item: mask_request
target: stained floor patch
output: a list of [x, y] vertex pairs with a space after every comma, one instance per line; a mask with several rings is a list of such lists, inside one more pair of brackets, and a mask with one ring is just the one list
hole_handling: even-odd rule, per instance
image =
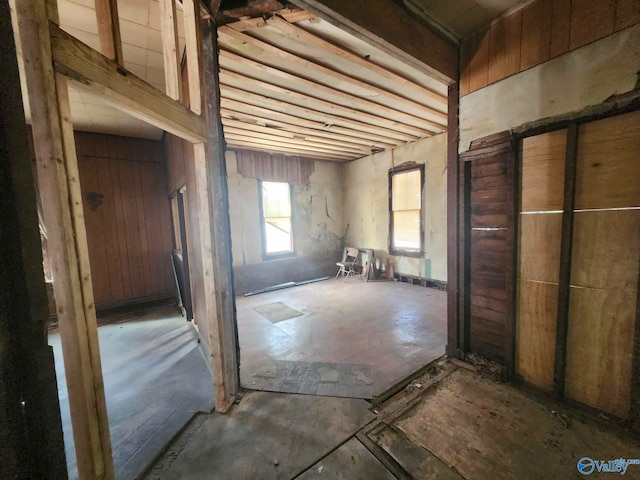
[[303, 315], [303, 313], [288, 306], [281, 302], [277, 302], [256, 307], [255, 306], [254, 310], [273, 323], [276, 323], [301, 316]]
[[353, 398], [371, 399], [373, 395], [372, 386], [373, 382], [371, 366], [356, 364], [284, 361], [274, 361], [264, 365], [253, 374], [247, 387], [254, 390], [288, 393]]

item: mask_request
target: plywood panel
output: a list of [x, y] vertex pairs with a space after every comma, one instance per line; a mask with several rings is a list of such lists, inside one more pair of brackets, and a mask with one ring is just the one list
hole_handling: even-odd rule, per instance
[[579, 132], [576, 196], [576, 209], [614, 208], [640, 206], [640, 111], [637, 111], [589, 123], [581, 126]]
[[536, 0], [522, 9], [522, 38], [520, 68], [521, 71], [547, 61], [550, 57], [552, 12], [553, 0]]
[[489, 54], [488, 83], [490, 84], [499, 81], [520, 71], [520, 54], [522, 27], [522, 11], [520, 10], [496, 22], [490, 29]]
[[571, 16], [570, 47], [571, 50], [575, 49], [613, 33], [615, 20], [616, 8], [616, 0], [572, 0]]
[[554, 378], [557, 304], [558, 300], [558, 283], [544, 283], [521, 279], [519, 284], [518, 307], [517, 362], [517, 370], [524, 380], [547, 390], [551, 390]]
[[574, 218], [573, 256], [571, 278], [571, 285], [581, 287], [630, 290], [637, 288], [638, 276], [638, 265], [640, 261], [640, 210], [622, 210], [615, 211], [577, 212]]
[[553, 0], [552, 5], [551, 43], [550, 44], [550, 58], [554, 58], [569, 51], [570, 37], [571, 13], [571, 0]]
[[628, 290], [604, 290], [592, 288], [571, 287], [566, 384], [566, 396], [625, 419], [629, 414], [633, 336], [634, 332], [636, 293]]
[[469, 87], [471, 92], [487, 86], [488, 82], [489, 45], [489, 31], [484, 31], [471, 38], [469, 42], [470, 47], [469, 78]]
[[551, 283], [557, 283], [559, 277], [561, 232], [562, 228], [562, 213], [554, 214], [533, 214], [520, 216], [520, 276], [527, 280]]
[[640, 2], [637, 0], [616, 0], [616, 11], [615, 30], [617, 31], [628, 27], [640, 22]]
[[522, 179], [521, 210], [525, 212], [557, 210], [563, 210], [564, 186], [564, 174], [567, 136], [566, 129], [523, 139], [522, 145]]

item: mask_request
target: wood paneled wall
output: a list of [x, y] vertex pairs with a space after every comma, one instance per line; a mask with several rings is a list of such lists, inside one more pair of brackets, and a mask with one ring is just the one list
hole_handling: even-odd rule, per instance
[[460, 95], [464, 95], [530, 68], [640, 22], [640, 2], [636, 0], [536, 0], [531, 3], [494, 23], [489, 28], [474, 35], [463, 42], [461, 52], [461, 64]]
[[76, 132], [76, 144], [95, 299], [96, 304], [99, 308], [170, 296], [176, 293], [170, 257], [172, 245], [169, 200], [167, 194], [164, 154], [161, 142], [108, 135]]

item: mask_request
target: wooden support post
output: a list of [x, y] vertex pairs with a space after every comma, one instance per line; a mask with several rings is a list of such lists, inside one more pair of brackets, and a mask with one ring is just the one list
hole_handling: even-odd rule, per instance
[[112, 60], [115, 60], [120, 66], [124, 66], [124, 62], [117, 4], [117, 0], [95, 0], [95, 7], [98, 30], [98, 34], [100, 42], [100, 50], [103, 55]]
[[563, 212], [560, 257], [559, 284], [558, 295], [554, 379], [554, 393], [559, 397], [564, 397], [566, 366], [568, 331], [570, 284], [572, 255], [574, 208], [575, 199], [578, 138], [578, 125], [574, 123], [568, 126], [566, 150], [564, 191]]
[[461, 318], [459, 308], [460, 281], [459, 272], [460, 253], [459, 230], [459, 219], [460, 205], [458, 148], [459, 130], [458, 112], [459, 98], [459, 84], [449, 86], [448, 94], [447, 157], [447, 250], [448, 254], [447, 267], [447, 314], [448, 318], [447, 331], [447, 345], [446, 350], [448, 357], [458, 358], [460, 349], [459, 335]]
[[178, 36], [176, 6], [175, 0], [159, 0], [160, 14], [160, 22], [164, 63], [165, 87], [166, 95], [175, 100], [181, 100], [182, 96], [181, 55], [178, 46]]
[[202, 106], [201, 70], [200, 31], [200, 14], [199, 1], [193, 0], [183, 0], [183, 5], [185, 32], [185, 40], [186, 58], [188, 73], [189, 95], [189, 105], [191, 110], [197, 114], [201, 114]]
[[0, 77], [0, 180], [0, 478], [45, 478], [58, 480], [67, 479], [67, 471], [54, 361], [52, 349], [47, 343], [46, 323], [48, 307], [44, 278], [32, 164], [29, 151], [30, 134], [26, 126], [9, 3], [0, 3], [0, 55], [3, 60], [3, 73]]
[[81, 479], [112, 479], [114, 474], [97, 335], [97, 327], [87, 244], [70, 112], [66, 79], [54, 75], [46, 6], [40, 0], [23, 0], [18, 2], [16, 10], [25, 63], [25, 73], [28, 89], [38, 176], [38, 186], [42, 200], [45, 223], [47, 228], [49, 250], [54, 279], [54, 288], [64, 359], [79, 475]]
[[[204, 79], [204, 104], [208, 127], [208, 140], [206, 160], [206, 176], [208, 187], [210, 207], [209, 227], [211, 227], [213, 267], [218, 315], [217, 322], [221, 361], [225, 380], [225, 391], [216, 393], [216, 403], [230, 405], [239, 390], [239, 350], [233, 276], [227, 176], [225, 156], [225, 145], [220, 113], [219, 65], [217, 29], [205, 19], [201, 24]], [[216, 320], [209, 318], [210, 323]], [[225, 397], [219, 400], [219, 396]]]

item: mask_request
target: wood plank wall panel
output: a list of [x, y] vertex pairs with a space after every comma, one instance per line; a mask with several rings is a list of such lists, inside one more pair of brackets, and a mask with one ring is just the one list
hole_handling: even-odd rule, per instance
[[570, 50], [578, 48], [613, 33], [615, 24], [616, 6], [616, 0], [572, 0], [572, 5], [570, 35]]
[[462, 161], [470, 162], [470, 206], [469, 273], [469, 311], [467, 320], [469, 331], [469, 346], [471, 350], [499, 362], [510, 364], [509, 323], [513, 321], [513, 300], [512, 296], [513, 264], [514, 206], [513, 202], [514, 176], [514, 155], [510, 136], [506, 135], [501, 139], [480, 147], [461, 156]]
[[640, 3], [636, 0], [536, 0], [494, 23], [487, 29], [477, 33], [462, 42], [461, 53], [461, 96], [475, 91], [582, 46], [640, 22]]
[[520, 65], [518, 71], [522, 71], [539, 64], [546, 62], [550, 57], [552, 14], [551, 16], [553, 0], [540, 0], [532, 3], [523, 8], [522, 13], [522, 33]]
[[[166, 194], [166, 177], [162, 144], [157, 141], [76, 132], [79, 167], [91, 266], [94, 280], [94, 294], [97, 307], [105, 307], [171, 295], [175, 289], [170, 261], [171, 235], [169, 201]], [[97, 203], [91, 198], [99, 198]]]
[[519, 235], [519, 261], [516, 364], [517, 371], [525, 381], [551, 391], [554, 378], [557, 304], [558, 300], [561, 234], [562, 230], [562, 213], [552, 213], [563, 209], [565, 152], [568, 132], [564, 129], [558, 131], [523, 139], [522, 144], [521, 193], [521, 213]]
[[581, 126], [578, 146], [579, 152], [577, 168], [576, 209], [640, 207], [640, 162], [638, 158], [640, 150], [640, 111], [637, 111], [586, 124]]
[[618, 211], [602, 211], [576, 212], [574, 219], [574, 237], [567, 351], [566, 396], [622, 418], [629, 416], [633, 344], [636, 316], [637, 283], [640, 261], [640, 210], [622, 210]]
[[489, 30], [489, 38], [488, 83], [490, 84], [512, 75], [520, 71], [520, 59], [522, 27], [522, 10], [520, 10], [493, 25]]

